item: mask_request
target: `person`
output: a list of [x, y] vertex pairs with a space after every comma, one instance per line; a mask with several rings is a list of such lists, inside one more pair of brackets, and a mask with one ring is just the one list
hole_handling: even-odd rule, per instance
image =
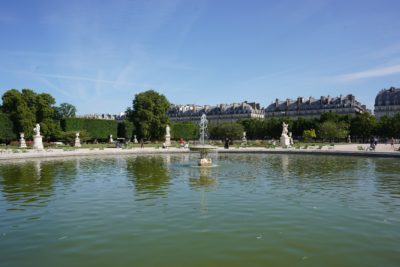
[[370, 142], [370, 147], [367, 149], [370, 150], [375, 151], [375, 149], [377, 145], [377, 138], [372, 136], [371, 135]]
[[394, 148], [394, 145], [395, 141], [393, 136], [391, 139], [391, 148]]
[[165, 149], [166, 148], [166, 144], [165, 141], [162, 145], [162, 148]]
[[143, 149], [144, 145], [143, 137], [140, 141], [141, 149], [142, 147]]
[[229, 149], [229, 140], [227, 137], [225, 140], [224, 147], [225, 149]]

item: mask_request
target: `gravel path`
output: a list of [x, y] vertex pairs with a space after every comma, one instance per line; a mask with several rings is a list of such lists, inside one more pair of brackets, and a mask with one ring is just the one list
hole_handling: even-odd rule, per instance
[[[229, 149], [218, 148], [218, 153], [268, 153], [307, 154], [345, 155], [367, 156], [384, 157], [400, 157], [399, 145], [397, 143], [394, 148], [389, 144], [378, 144], [375, 151], [368, 151], [369, 144], [339, 144], [341, 145], [327, 146], [311, 146], [299, 148], [288, 148], [284, 149], [279, 147], [268, 149], [264, 147], [239, 148], [233, 147]], [[184, 148], [170, 148], [166, 149], [156, 148], [134, 148], [130, 149], [114, 148], [95, 149], [81, 148], [80, 149], [70, 150], [59, 149], [35, 150], [31, 149], [23, 150], [0, 150], [0, 160], [39, 158], [67, 157], [74, 156], [105, 155], [145, 154], [179, 153], [189, 153], [189, 150]]]

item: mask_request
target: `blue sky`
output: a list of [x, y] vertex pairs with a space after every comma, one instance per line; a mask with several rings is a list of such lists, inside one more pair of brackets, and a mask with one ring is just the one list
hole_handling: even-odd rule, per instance
[[0, 94], [11, 88], [30, 88], [38, 92], [52, 93], [58, 103], [67, 102], [76, 105], [79, 114], [96, 113], [116, 113], [124, 110], [130, 105], [135, 94], [151, 88], [161, 92], [173, 103], [215, 104], [248, 101], [256, 101], [267, 107], [276, 98], [280, 99], [327, 95], [354, 94], [358, 100], [372, 108], [375, 96], [380, 89], [392, 86], [400, 87], [400, 0], [343, 1], [339, 0], [288, 1], [171, 0], [150, 1], [116, 0], [111, 1], [73, 0], [0, 0]]

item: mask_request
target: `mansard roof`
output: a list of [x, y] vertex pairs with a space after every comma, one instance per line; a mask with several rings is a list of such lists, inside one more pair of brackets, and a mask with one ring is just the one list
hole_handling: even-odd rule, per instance
[[235, 114], [258, 113], [262, 113], [263, 111], [258, 103], [253, 103], [241, 102], [243, 103], [221, 104], [213, 106], [206, 105], [202, 106], [190, 105], [171, 105], [169, 112], [168, 111], [169, 115], [178, 115], [182, 116], [189, 115], [187, 116], [201, 115], [204, 113], [208, 115], [231, 114]]
[[400, 105], [400, 88], [391, 87], [388, 89], [382, 89], [377, 95], [375, 99], [375, 106], [381, 106], [396, 105]]
[[270, 104], [266, 109], [266, 112], [292, 111], [299, 110], [308, 110], [327, 109], [331, 109], [347, 107], [358, 106], [362, 106], [362, 104], [355, 100], [355, 97], [350, 94], [346, 96], [333, 97], [327, 96], [321, 96], [319, 100], [312, 97], [305, 99], [302, 97], [298, 97], [297, 100], [288, 99], [285, 101], [281, 101], [277, 99], [274, 103]]

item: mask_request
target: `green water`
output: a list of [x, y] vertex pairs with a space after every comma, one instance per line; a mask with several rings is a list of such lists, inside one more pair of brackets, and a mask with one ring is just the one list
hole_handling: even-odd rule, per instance
[[289, 155], [220, 155], [217, 159], [218, 168], [204, 169], [191, 167], [196, 164], [194, 155], [134, 156], [78, 158], [62, 160], [35, 160], [24, 162], [0, 162], [0, 267], [47, 266], [264, 266], [400, 266], [400, 163], [398, 159]]

